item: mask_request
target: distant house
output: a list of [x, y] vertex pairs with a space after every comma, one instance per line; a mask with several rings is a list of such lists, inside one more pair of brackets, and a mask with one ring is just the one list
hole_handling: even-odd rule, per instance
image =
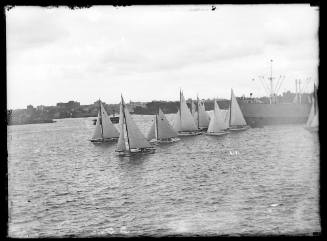
[[36, 109], [31, 105], [28, 105], [27, 107], [27, 111], [26, 111], [29, 116], [34, 113]]
[[62, 102], [56, 104], [57, 107], [61, 109], [65, 109], [70, 110], [78, 109], [80, 106], [80, 102], [70, 101], [66, 103], [62, 103]]
[[130, 107], [134, 109], [135, 107], [139, 107], [146, 108], [146, 106], [147, 102], [134, 102], [130, 101], [129, 106], [130, 104]]
[[38, 107], [37, 105], [37, 110], [40, 111], [44, 111], [45, 107], [44, 105], [39, 105]]

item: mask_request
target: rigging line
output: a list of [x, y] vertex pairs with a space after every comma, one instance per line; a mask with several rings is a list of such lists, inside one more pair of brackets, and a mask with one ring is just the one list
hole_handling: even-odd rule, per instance
[[155, 122], [157, 132], [156, 135], [156, 139], [159, 140], [159, 136], [158, 127], [158, 115], [156, 115], [155, 118], [156, 124]]
[[267, 86], [265, 84], [263, 78], [262, 79], [260, 78], [261, 85], [263, 86], [264, 90], [266, 93], [267, 94], [269, 95], [269, 91]]
[[99, 100], [99, 106], [100, 116], [99, 123], [101, 127], [101, 135], [102, 139], [104, 139], [103, 134], [103, 122], [102, 118], [103, 120], [102, 115], [102, 111], [100, 99]]
[[280, 89], [284, 80], [284, 78], [282, 78], [280, 82], [280, 86], [279, 84], [277, 91], [278, 93]]
[[307, 90], [308, 85], [311, 81], [309, 80], [312, 78], [308, 78], [306, 79], [305, 88], [304, 86], [303, 91]]
[[269, 88], [265, 82], [265, 80], [263, 76], [260, 78], [261, 83], [264, 88], [264, 90], [267, 92], [265, 93], [269, 95], [270, 94], [269, 89]]
[[280, 81], [280, 80], [279, 78], [276, 82], [275, 86], [274, 84], [273, 92], [276, 93], [276, 90], [278, 85]]
[[231, 96], [230, 105], [230, 109], [229, 113], [230, 111], [229, 116], [229, 126], [231, 126], [231, 114], [232, 100], [232, 93], [233, 93], [231, 90]]
[[198, 108], [197, 113], [198, 117], [197, 120], [198, 118], [197, 124], [199, 130], [199, 121], [200, 123], [199, 114], [199, 99], [197, 95], [197, 110]]
[[265, 87], [264, 89], [263, 85], [261, 80], [259, 75], [259, 77], [257, 78], [258, 80], [259, 78], [260, 82], [259, 84], [258, 81], [257, 82], [255, 78], [253, 78], [253, 81], [255, 81], [255, 83], [259, 86], [257, 87], [261, 89], [262, 87], [266, 93]]
[[278, 80], [276, 85], [275, 86], [275, 90], [274, 90], [276, 94], [278, 93], [282, 80], [282, 76], [280, 76], [280, 78]]
[[[123, 101], [123, 100], [122, 98], [123, 112], [123, 117], [124, 117], [123, 119], [125, 120], [126, 134], [127, 134], [128, 146], [129, 147], [128, 150], [132, 149], [130, 147], [129, 137], [128, 133], [128, 129], [127, 125], [126, 116], [125, 109], [126, 107]], [[124, 126], [124, 122], [123, 120], [123, 124]]]

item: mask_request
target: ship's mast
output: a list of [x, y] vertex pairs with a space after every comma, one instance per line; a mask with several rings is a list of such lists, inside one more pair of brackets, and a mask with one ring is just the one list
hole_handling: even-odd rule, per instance
[[[281, 86], [285, 77], [285, 76], [280, 75], [279, 77], [275, 77], [273, 76], [272, 65], [273, 61], [271, 58], [270, 63], [270, 73], [269, 77], [266, 78], [265, 76], [261, 75], [257, 76], [260, 81], [265, 91], [269, 97], [269, 102], [270, 104], [275, 103], [277, 103], [277, 94], [275, 93], [278, 93]], [[276, 83], [274, 83], [274, 80], [277, 79]], [[266, 83], [266, 80], [268, 80], [268, 83]], [[254, 78], [251, 80], [255, 80]]]
[[197, 126], [199, 130], [199, 120], [200, 122], [199, 117], [199, 98], [197, 94]]
[[98, 102], [99, 102], [100, 119], [98, 120], [100, 121], [101, 131], [101, 135], [102, 139], [104, 139], [103, 134], [103, 121], [102, 114], [101, 103], [100, 98]]
[[126, 132], [128, 144], [128, 149], [130, 152], [131, 147], [130, 149], [130, 143], [129, 139], [128, 130], [126, 118], [125, 109], [126, 107], [123, 100], [123, 97], [121, 96], [122, 101], [123, 117], [123, 127], [124, 125], [124, 121], [125, 123]]
[[273, 84], [272, 68], [272, 64], [273, 60], [271, 58], [270, 63], [271, 63], [270, 70], [270, 78], [269, 76], [270, 84], [270, 104], [274, 103], [273, 102], [274, 93]]

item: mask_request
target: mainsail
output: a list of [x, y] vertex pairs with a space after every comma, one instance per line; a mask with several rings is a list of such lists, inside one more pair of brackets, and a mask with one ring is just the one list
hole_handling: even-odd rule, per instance
[[224, 117], [225, 130], [226, 129], [230, 128], [229, 127], [229, 120], [230, 114], [229, 113], [229, 109], [227, 110], [220, 110], [222, 113]]
[[127, 136], [129, 143], [129, 147], [130, 149], [137, 148], [142, 148], [151, 147], [150, 143], [147, 141], [133, 120], [130, 114], [125, 106], [123, 99], [122, 99], [124, 114], [126, 128], [127, 132]]
[[210, 120], [208, 113], [205, 111], [205, 107], [203, 102], [202, 101], [198, 101], [198, 116], [199, 120], [196, 120], [199, 122], [198, 125], [199, 128], [208, 127]]
[[[181, 91], [180, 94], [180, 109], [176, 116], [174, 127], [176, 131], [193, 131], [197, 130], [193, 117], [188, 107], [187, 106], [185, 99]], [[179, 118], [179, 120], [176, 119]]]
[[159, 113], [157, 117], [157, 138], [159, 139], [166, 138], [170, 138], [178, 136], [178, 134], [172, 127], [169, 122], [166, 118], [164, 114], [160, 108], [159, 109]]
[[318, 127], [319, 123], [318, 112], [317, 95], [316, 91], [316, 87], [314, 84], [314, 94], [312, 103], [310, 111], [306, 125], [308, 127]]
[[95, 130], [93, 135], [92, 139], [101, 139], [103, 138], [102, 133], [102, 129], [100, 123], [101, 119], [100, 116], [100, 112], [98, 112], [98, 116], [97, 118]]
[[155, 115], [153, 120], [151, 121], [153, 122], [147, 136], [147, 140], [157, 139], [156, 138], [156, 132], [155, 134], [156, 130], [155, 132], [156, 126], [156, 120], [157, 116]]
[[103, 132], [103, 138], [108, 138], [119, 137], [119, 133], [118, 131], [112, 123], [102, 103], [100, 101], [100, 107], [102, 124]]
[[220, 110], [218, 105], [216, 101], [214, 101], [214, 111], [212, 119], [210, 121], [209, 126], [207, 131], [208, 133], [212, 133], [219, 132], [225, 129], [226, 129], [226, 127], [223, 116], [221, 115], [223, 114]]
[[175, 116], [173, 124], [174, 131], [175, 130], [177, 131], [181, 129], [181, 120], [180, 115], [180, 111], [178, 108], [178, 111]]
[[233, 125], [239, 126], [243, 126], [247, 125], [240, 108], [236, 98], [233, 92], [233, 90], [231, 90], [231, 95], [230, 112], [230, 126], [235, 126]]
[[120, 134], [117, 146], [117, 151], [125, 151], [126, 149], [125, 138], [124, 127], [124, 123], [125, 121], [124, 122], [123, 106], [121, 102], [120, 109], [119, 123], [120, 129]]
[[318, 117], [318, 113], [315, 115], [314, 116], [310, 124], [310, 127], [318, 127], [319, 123]]
[[196, 112], [196, 107], [193, 100], [191, 102], [191, 112], [193, 116], [193, 118]]
[[308, 126], [310, 126], [314, 116], [314, 101], [311, 106], [311, 107], [308, 118], [306, 124], [306, 126], [310, 127]]

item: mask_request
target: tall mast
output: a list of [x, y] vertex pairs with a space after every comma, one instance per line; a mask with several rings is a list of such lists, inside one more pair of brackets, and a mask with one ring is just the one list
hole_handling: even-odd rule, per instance
[[270, 63], [271, 63], [270, 68], [270, 79], [269, 77], [270, 83], [270, 93], [271, 91], [270, 96], [270, 104], [272, 104], [273, 100], [274, 91], [273, 90], [273, 84], [272, 69], [272, 64], [273, 60], [271, 58]]
[[102, 116], [101, 103], [99, 98], [99, 106], [100, 114], [100, 118], [99, 122], [100, 120], [101, 131], [101, 135], [102, 139], [104, 139], [103, 134], [103, 120]]
[[232, 91], [231, 89], [231, 94], [230, 105], [229, 116], [230, 114], [229, 119], [229, 126], [231, 126], [231, 112], [232, 108], [231, 110], [232, 102]]
[[182, 93], [180, 88], [180, 125], [182, 128], [182, 123], [181, 112], [182, 108], [181, 107], [181, 101], [182, 97], [181, 99]]
[[158, 115], [156, 115], [155, 118], [156, 134], [156, 139], [158, 140], [159, 139], [158, 130]]
[[198, 120], [197, 122], [197, 126], [199, 130], [199, 99], [198, 95], [197, 94], [197, 118], [198, 116], [197, 120]]
[[125, 109], [125, 105], [123, 101], [123, 99], [121, 96], [122, 100], [123, 112], [123, 116], [126, 128], [127, 137], [128, 143], [128, 148], [130, 151], [130, 146], [128, 132], [127, 124], [126, 120]]
[[314, 108], [314, 112], [316, 115], [318, 108], [318, 101], [317, 88], [315, 82], [313, 85], [313, 98]]

